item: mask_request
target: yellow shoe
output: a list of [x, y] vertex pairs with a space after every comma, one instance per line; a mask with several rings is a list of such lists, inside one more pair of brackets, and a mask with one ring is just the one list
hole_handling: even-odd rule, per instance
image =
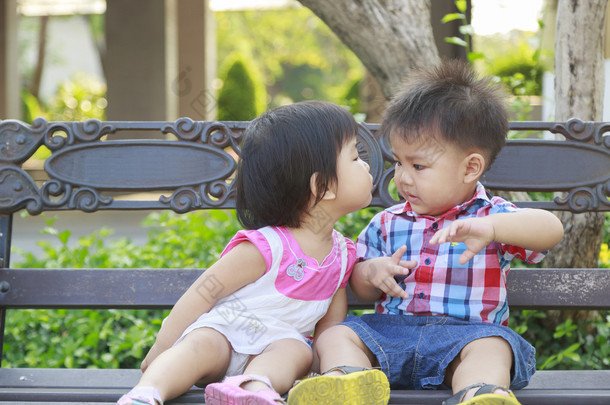
[[[486, 384], [482, 383], [478, 383], [465, 388], [447, 400], [443, 402], [443, 405], [521, 405], [512, 392], [506, 388], [501, 386]], [[463, 398], [468, 391], [476, 387], [480, 387], [474, 394], [474, 395], [471, 399], [464, 401]], [[497, 389], [501, 389], [509, 394], [508, 396], [492, 393]]]
[[389, 383], [384, 373], [376, 369], [357, 369], [361, 371], [350, 372], [348, 366], [336, 368], [347, 373], [345, 375], [335, 376], [322, 375], [305, 379], [298, 383], [288, 394], [288, 405], [334, 405], [338, 404], [351, 405], [384, 405], [388, 404], [390, 393]]

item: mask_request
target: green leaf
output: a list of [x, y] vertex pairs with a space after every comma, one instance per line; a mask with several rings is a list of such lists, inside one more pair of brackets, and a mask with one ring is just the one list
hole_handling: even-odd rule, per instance
[[476, 60], [484, 59], [485, 57], [486, 56], [482, 53], [469, 52], [467, 56], [469, 62], [472, 62]]
[[465, 13], [466, 11], [467, 5], [467, 1], [465, 0], [456, 0], [455, 3], [456, 7], [461, 13]]
[[453, 44], [464, 47], [467, 47], [467, 43], [462, 38], [458, 37], [446, 37], [444, 38], [445, 42]]
[[459, 32], [464, 35], [468, 35], [470, 36], [474, 35], [474, 31], [472, 25], [470, 24], [466, 24], [468, 25], [463, 25], [459, 27]]
[[58, 234], [58, 237], [60, 241], [63, 245], [67, 245], [69, 239], [71, 235], [71, 232], [68, 230], [64, 230]]
[[464, 14], [460, 13], [449, 13], [451, 14], [447, 14], [441, 19], [442, 23], [445, 23], [457, 20], [465, 20], [466, 18]]

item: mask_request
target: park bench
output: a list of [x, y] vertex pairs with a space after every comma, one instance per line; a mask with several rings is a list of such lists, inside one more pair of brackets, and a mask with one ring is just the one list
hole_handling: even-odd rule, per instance
[[[199, 209], [234, 208], [234, 194], [230, 180], [235, 168], [235, 156], [239, 154], [239, 144], [246, 122], [199, 122], [184, 118], [171, 122], [50, 122], [38, 117], [31, 126], [11, 119], [0, 122], [0, 339], [3, 338], [5, 317], [22, 308], [106, 309], [111, 308], [170, 308], [203, 269], [15, 269], [10, 266], [12, 215], [23, 209], [34, 215], [49, 211], [79, 210], [93, 215], [101, 210], [171, 210], [181, 213]], [[482, 181], [490, 190], [563, 192], [563, 196], [549, 201], [518, 201], [519, 206], [577, 212], [610, 210], [610, 137], [603, 134], [610, 129], [610, 123], [586, 122], [573, 119], [565, 123], [539, 122], [511, 122], [511, 129], [527, 135], [534, 131], [564, 135], [564, 140], [524, 139], [510, 140]], [[111, 369], [22, 369], [0, 368], [0, 404], [84, 403], [103, 404], [113, 403], [138, 381], [139, 370]], [[508, 283], [510, 309], [610, 309], [610, 269], [568, 268], [521, 269], [512, 268]], [[537, 372], [528, 387], [515, 393], [524, 405], [539, 404], [610, 404], [610, 370], [594, 371], [545, 370]], [[378, 124], [361, 124], [358, 136], [361, 155], [370, 165], [375, 184], [372, 206], [387, 206], [395, 203], [389, 187], [393, 173], [392, 159], [385, 142], [377, 137]], [[391, 395], [391, 404], [438, 404], [450, 395], [449, 391], [394, 391]], [[46, 181], [34, 180], [22, 165], [43, 143], [53, 152], [45, 163]], [[203, 403], [203, 390], [195, 388], [171, 403]], [[129, 135], [131, 130], [169, 135], [164, 139], [127, 139], [115, 135]], [[350, 308], [372, 308], [371, 304], [362, 303], [350, 295]], [[142, 193], [158, 196], [150, 199], [142, 198]]]

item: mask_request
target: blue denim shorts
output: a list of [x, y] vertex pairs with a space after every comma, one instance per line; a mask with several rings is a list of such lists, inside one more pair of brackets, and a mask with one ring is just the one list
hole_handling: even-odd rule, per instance
[[475, 339], [492, 336], [503, 337], [510, 345], [514, 355], [514, 361], [511, 373], [511, 389], [525, 388], [535, 371], [535, 349], [518, 334], [505, 326], [487, 323], [466, 321], [455, 318], [442, 316], [412, 316], [376, 314], [366, 314], [359, 317], [348, 316], [343, 324], [353, 329], [376, 357], [382, 370], [388, 377], [391, 387], [395, 389], [432, 389], [447, 388], [443, 383], [446, 369], [451, 362], [467, 344]]

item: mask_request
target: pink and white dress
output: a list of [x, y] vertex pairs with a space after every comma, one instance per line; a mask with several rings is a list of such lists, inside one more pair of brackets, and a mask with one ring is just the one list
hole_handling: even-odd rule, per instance
[[356, 259], [354, 243], [333, 230], [333, 246], [331, 251], [321, 263], [305, 254], [287, 228], [283, 227], [265, 227], [257, 230], [241, 230], [233, 237], [223, 252], [223, 255], [243, 241], [249, 241], [258, 248], [265, 260], [267, 269], [259, 279], [217, 302], [213, 309], [202, 315], [185, 330], [179, 341], [190, 332], [197, 328], [210, 327], [222, 333], [230, 342], [235, 352], [246, 354], [259, 354], [270, 344], [278, 340], [288, 338], [296, 339], [307, 344], [307, 339], [313, 332], [316, 324], [325, 314], [336, 291], [345, 287]]

